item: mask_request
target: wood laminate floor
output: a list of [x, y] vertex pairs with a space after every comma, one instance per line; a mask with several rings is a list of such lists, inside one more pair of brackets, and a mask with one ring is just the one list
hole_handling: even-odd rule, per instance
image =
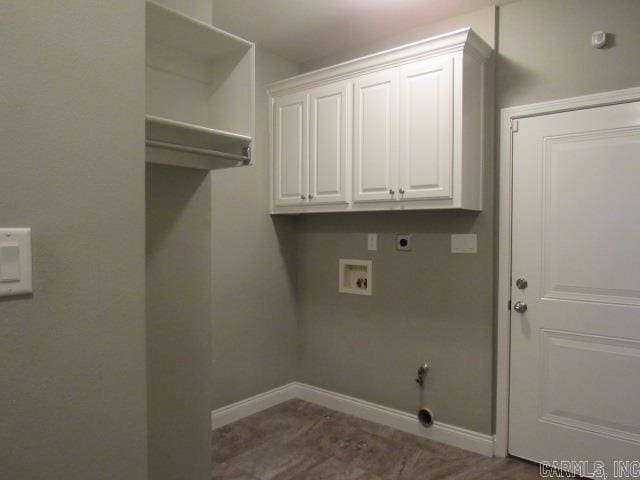
[[213, 431], [212, 441], [213, 479], [240, 480], [431, 480], [439, 479], [476, 480], [526, 480], [539, 478], [537, 465], [513, 459], [490, 458], [464, 450], [428, 440], [300, 400], [291, 400]]

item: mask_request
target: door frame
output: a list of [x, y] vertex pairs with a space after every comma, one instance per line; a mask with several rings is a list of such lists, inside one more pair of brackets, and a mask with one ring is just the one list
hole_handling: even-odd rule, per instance
[[497, 319], [496, 370], [496, 396], [495, 413], [496, 431], [494, 439], [494, 456], [506, 457], [508, 453], [508, 427], [510, 367], [510, 334], [511, 312], [508, 307], [511, 296], [512, 234], [512, 169], [513, 159], [512, 136], [514, 125], [517, 131], [517, 120], [529, 117], [597, 107], [631, 102], [640, 100], [640, 87], [632, 88], [506, 108], [501, 110], [500, 121], [500, 142], [498, 192], [498, 220], [499, 224], [498, 255]]

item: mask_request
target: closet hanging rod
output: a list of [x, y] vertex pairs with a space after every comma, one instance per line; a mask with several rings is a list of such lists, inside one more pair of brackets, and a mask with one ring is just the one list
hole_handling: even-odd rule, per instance
[[[146, 140], [146, 146], [160, 148], [177, 151], [212, 156], [240, 161], [244, 163], [249, 163], [251, 159], [250, 155], [243, 155], [235, 154], [202, 148], [194, 147], [172, 143], [164, 142], [153, 140]], [[248, 146], [246, 151], [249, 151]]]

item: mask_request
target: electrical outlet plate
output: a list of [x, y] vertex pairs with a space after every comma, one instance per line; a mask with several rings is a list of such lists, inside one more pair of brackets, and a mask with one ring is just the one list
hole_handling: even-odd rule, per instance
[[372, 296], [372, 260], [367, 260], [339, 259], [339, 292], [344, 293]]
[[397, 235], [396, 236], [396, 250], [401, 251], [410, 251], [412, 250], [411, 241], [411, 235], [409, 234], [399, 234]]

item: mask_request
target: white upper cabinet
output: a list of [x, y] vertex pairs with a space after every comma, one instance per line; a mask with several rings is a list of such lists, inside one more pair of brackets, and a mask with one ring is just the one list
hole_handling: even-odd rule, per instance
[[399, 199], [404, 200], [439, 198], [450, 199], [452, 195], [453, 139], [452, 135], [453, 99], [453, 59], [449, 58], [443, 61], [427, 61], [415, 63], [400, 70], [400, 152], [398, 170], [398, 185]]
[[350, 84], [344, 82], [312, 89], [309, 96], [310, 104], [309, 163], [309, 188], [308, 195], [309, 203], [315, 204], [344, 203], [348, 202], [347, 191], [348, 143], [348, 110], [350, 99]]
[[365, 75], [354, 80], [354, 87], [353, 150], [354, 154], [353, 171], [353, 202], [368, 201], [390, 201], [395, 195], [398, 151], [398, 73], [394, 70]]
[[274, 130], [275, 134], [273, 144], [273, 183], [275, 198], [275, 205], [281, 206], [302, 204], [306, 201], [308, 193], [308, 96], [305, 92], [278, 97], [274, 103]]
[[468, 28], [271, 84], [268, 88], [272, 101], [272, 213], [289, 213], [427, 209], [482, 209], [483, 163], [493, 154], [491, 109], [484, 109], [493, 86], [488, 83], [488, 61], [492, 50]]

